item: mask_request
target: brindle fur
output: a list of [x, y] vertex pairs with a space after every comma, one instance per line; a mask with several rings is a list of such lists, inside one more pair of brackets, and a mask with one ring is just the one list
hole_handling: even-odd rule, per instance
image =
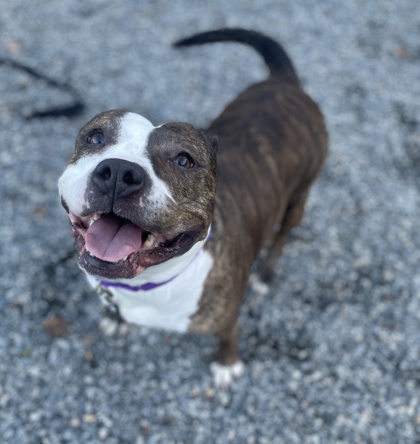
[[[328, 139], [323, 117], [315, 102], [303, 91], [293, 67], [281, 47], [271, 40], [267, 39], [270, 49], [265, 51], [253, 43], [253, 38], [260, 43], [264, 39], [261, 35], [240, 30], [227, 30], [202, 34], [187, 40], [179, 45], [199, 44], [211, 41], [239, 41], [250, 44], [262, 53], [270, 69], [270, 78], [250, 87], [231, 103], [211, 125], [207, 132], [211, 135], [217, 135], [219, 141], [218, 162], [219, 175], [214, 218], [212, 226], [212, 237], [205, 245], [214, 258], [214, 265], [207, 280], [197, 313], [193, 316], [190, 331], [212, 333], [220, 337], [219, 362], [228, 365], [238, 360], [237, 349], [238, 332], [237, 317], [253, 262], [264, 247], [269, 246], [267, 254], [258, 271], [264, 281], [271, 281], [276, 259], [290, 230], [300, 222], [310, 186], [320, 170], [327, 153]], [[281, 227], [278, 231], [273, 231], [277, 225]]]

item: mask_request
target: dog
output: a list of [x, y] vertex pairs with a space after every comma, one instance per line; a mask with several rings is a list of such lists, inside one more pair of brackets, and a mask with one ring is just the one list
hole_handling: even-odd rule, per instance
[[171, 122], [156, 127], [139, 114], [119, 109], [104, 112], [94, 117], [79, 131], [73, 156], [58, 182], [61, 202], [68, 215], [74, 235], [79, 264], [93, 287], [97, 288], [104, 300], [125, 322], [177, 331], [215, 334], [220, 339], [218, 359], [210, 368], [216, 385], [225, 387], [242, 374], [244, 366], [238, 354], [238, 314], [253, 264], [260, 257], [257, 273], [263, 282], [270, 283], [273, 278], [276, 261], [288, 234], [301, 220], [310, 187], [320, 171], [328, 151], [328, 136], [323, 116], [315, 102], [304, 92], [292, 63], [282, 46], [270, 38], [257, 32], [240, 29], [223, 29], [201, 33], [179, 41], [174, 46], [181, 47], [216, 42], [237, 42], [251, 46], [262, 56], [269, 70], [267, 79], [248, 88], [229, 104], [204, 133], [187, 123]]

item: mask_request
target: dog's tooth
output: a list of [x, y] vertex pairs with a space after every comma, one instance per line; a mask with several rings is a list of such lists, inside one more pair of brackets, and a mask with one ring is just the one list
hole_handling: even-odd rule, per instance
[[149, 234], [146, 240], [143, 245], [143, 247], [148, 248], [154, 246], [155, 241], [156, 237], [156, 236], [150, 233]]
[[89, 227], [102, 216], [98, 213], [94, 213], [89, 222]]

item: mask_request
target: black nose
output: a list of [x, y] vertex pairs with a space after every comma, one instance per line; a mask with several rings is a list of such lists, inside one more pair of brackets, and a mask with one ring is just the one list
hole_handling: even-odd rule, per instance
[[113, 201], [120, 198], [124, 198], [132, 195], [140, 190], [145, 185], [146, 174], [145, 170], [140, 166], [138, 164], [120, 159], [106, 159], [98, 164], [92, 175], [92, 180], [97, 187], [104, 195], [108, 195]]

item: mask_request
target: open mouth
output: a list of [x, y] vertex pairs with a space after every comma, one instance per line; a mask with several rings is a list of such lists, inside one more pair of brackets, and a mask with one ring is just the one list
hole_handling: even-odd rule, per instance
[[80, 264], [88, 273], [112, 279], [132, 278], [141, 273], [146, 268], [166, 261], [171, 258], [182, 254], [192, 246], [200, 234], [199, 230], [183, 232], [171, 237], [145, 230], [129, 220], [111, 213], [93, 213], [85, 217], [80, 217], [69, 214], [76, 242]]

